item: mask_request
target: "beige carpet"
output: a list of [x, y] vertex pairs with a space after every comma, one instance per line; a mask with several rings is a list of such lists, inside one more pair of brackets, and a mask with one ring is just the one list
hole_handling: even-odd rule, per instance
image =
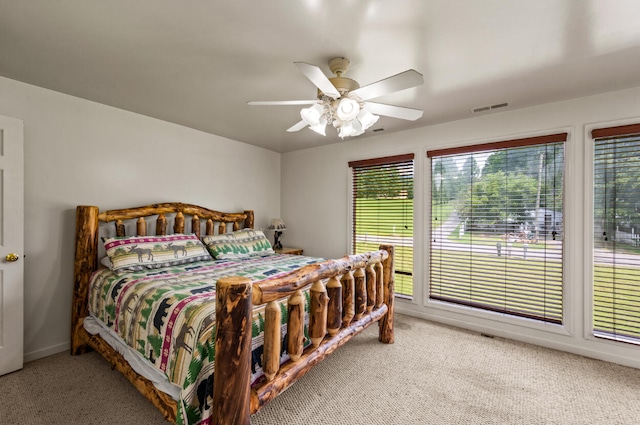
[[[507, 340], [486, 338], [475, 333], [399, 315], [396, 319], [396, 344], [386, 345], [377, 342], [377, 326], [372, 327], [340, 349], [252, 418], [253, 425], [282, 424], [326, 425], [331, 424], [370, 425], [391, 424], [640, 424], [640, 370], [634, 369]], [[95, 353], [74, 357], [63, 353], [26, 364], [23, 370], [0, 378], [0, 424], [164, 424], [163, 418], [130, 384]]]

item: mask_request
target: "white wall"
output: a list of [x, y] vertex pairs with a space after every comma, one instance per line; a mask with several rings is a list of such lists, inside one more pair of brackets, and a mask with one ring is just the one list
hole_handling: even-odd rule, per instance
[[[397, 300], [397, 311], [486, 333], [525, 341], [640, 368], [640, 347], [599, 340], [590, 337], [589, 297], [591, 284], [589, 278], [591, 237], [590, 220], [588, 215], [590, 186], [584, 183], [589, 177], [590, 165], [585, 166], [590, 141], [587, 130], [595, 123], [616, 124], [640, 121], [640, 89], [632, 89], [517, 110], [508, 111], [376, 137], [346, 140], [338, 144], [287, 153], [282, 156], [282, 216], [288, 226], [284, 245], [304, 248], [305, 254], [329, 257], [343, 256], [349, 249], [349, 217], [350, 187], [348, 161], [412, 152], [416, 153], [415, 224], [415, 299], [411, 301]], [[453, 307], [428, 301], [426, 294], [428, 238], [422, 236], [427, 232], [428, 200], [424, 193], [425, 183], [429, 177], [426, 150], [430, 149], [554, 133], [561, 131], [569, 132], [566, 154], [565, 191], [565, 312], [565, 326], [544, 325], [531, 321], [510, 318], [497, 314], [474, 311], [463, 307]]]
[[[640, 120], [640, 88], [491, 115], [371, 138], [347, 140], [338, 144], [288, 153], [284, 155], [205, 133], [0, 77], [0, 115], [21, 118], [25, 123], [25, 360], [31, 360], [68, 349], [73, 271], [73, 243], [76, 204], [93, 204], [107, 209], [169, 201], [189, 202], [225, 211], [255, 209], [257, 227], [264, 227], [270, 217], [283, 217], [288, 227], [283, 240], [285, 245], [305, 248], [305, 254], [339, 258], [349, 250], [349, 160], [412, 152], [416, 153], [415, 296], [414, 302], [397, 301], [398, 311], [463, 327], [640, 367], [640, 349], [588, 338], [588, 280], [589, 221], [582, 212], [588, 210], [585, 161], [587, 138], [584, 128], [596, 123], [614, 124]], [[425, 294], [427, 241], [424, 237], [428, 200], [423, 194], [428, 164], [425, 155], [427, 149], [543, 134], [559, 130], [568, 131], [566, 182], [566, 230], [566, 327], [545, 326], [457, 308], [446, 308], [427, 302]], [[251, 164], [246, 175], [236, 172]]]
[[69, 347], [71, 300], [73, 277], [73, 244], [75, 229], [75, 207], [80, 204], [96, 205], [103, 209], [139, 206], [160, 202], [186, 202], [230, 212], [254, 209], [256, 213], [256, 227], [266, 227], [268, 218], [280, 216], [280, 154], [224, 138], [0, 77], [0, 114], [24, 120], [25, 138], [25, 360], [31, 360], [65, 350]]

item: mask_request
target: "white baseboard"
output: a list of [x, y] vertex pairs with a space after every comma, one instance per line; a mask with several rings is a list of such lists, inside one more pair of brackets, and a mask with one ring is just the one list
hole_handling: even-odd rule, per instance
[[56, 354], [61, 352], [70, 350], [70, 342], [63, 343], [41, 349], [29, 352], [24, 354], [23, 359], [25, 363], [36, 360]]

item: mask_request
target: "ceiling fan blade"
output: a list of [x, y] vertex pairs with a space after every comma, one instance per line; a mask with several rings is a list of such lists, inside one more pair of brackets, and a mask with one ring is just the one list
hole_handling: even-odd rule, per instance
[[291, 100], [289, 101], [250, 101], [246, 103], [249, 105], [258, 106], [281, 105], [309, 105], [317, 103], [317, 100]]
[[302, 62], [295, 62], [295, 64], [304, 75], [319, 89], [326, 95], [335, 99], [339, 98], [340, 94], [335, 87], [331, 82], [320, 69], [320, 68], [314, 65], [309, 64]]
[[302, 120], [300, 121], [291, 127], [286, 130], [288, 132], [295, 132], [300, 130], [304, 128], [308, 125], [304, 120]]
[[383, 95], [421, 85], [424, 83], [423, 75], [412, 69], [411, 69], [395, 75], [352, 91], [350, 93], [355, 94], [364, 100], [366, 100], [379, 97]]
[[402, 119], [414, 121], [422, 117], [424, 111], [416, 109], [384, 104], [371, 102], [365, 102], [365, 109], [374, 114], [392, 117]]

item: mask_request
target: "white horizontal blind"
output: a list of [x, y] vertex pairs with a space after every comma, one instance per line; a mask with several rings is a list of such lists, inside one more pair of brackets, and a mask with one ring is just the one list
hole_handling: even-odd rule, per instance
[[353, 206], [352, 227], [353, 253], [361, 253], [379, 249], [380, 244], [392, 244], [395, 249], [395, 295], [413, 297], [413, 220], [414, 154], [396, 156], [350, 162], [349, 166], [353, 169]]
[[638, 235], [640, 228], [640, 125], [594, 130], [594, 222], [593, 273], [593, 334], [599, 337], [640, 344], [640, 239]]
[[432, 160], [431, 235], [429, 295], [430, 299], [554, 323], [563, 323], [563, 190], [564, 144], [566, 133], [555, 135], [461, 148], [428, 152]]

